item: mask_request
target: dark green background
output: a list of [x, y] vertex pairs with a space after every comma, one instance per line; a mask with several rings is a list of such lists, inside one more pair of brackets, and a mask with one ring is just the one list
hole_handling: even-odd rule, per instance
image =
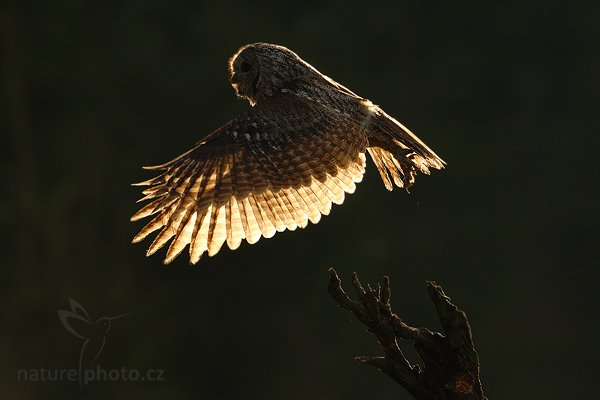
[[[14, 2], [1, 6], [1, 178], [2, 266], [0, 270], [0, 392], [3, 398], [226, 399], [410, 399], [397, 384], [374, 369], [356, 365], [353, 356], [381, 354], [374, 338], [327, 296], [327, 269], [333, 265], [344, 278], [356, 270], [364, 281], [376, 282], [384, 275], [391, 276], [394, 309], [410, 324], [439, 328], [423, 282], [436, 279], [470, 317], [482, 365], [483, 384], [490, 399], [572, 399], [596, 396], [599, 327], [596, 295], [598, 274], [598, 91], [600, 82], [598, 56], [599, 6], [577, 2], [426, 2], [420, 1], [297, 3], [162, 2], [137, 0], [116, 3], [80, 1]], [[141, 193], [129, 184], [153, 176], [140, 167], [167, 161], [249, 106], [235, 97], [227, 79], [226, 60], [240, 46], [256, 40], [286, 45], [326, 74], [379, 105], [408, 126], [448, 162], [447, 168], [428, 177], [420, 175], [410, 195], [400, 190], [387, 193], [372, 163], [357, 191], [317, 225], [204, 259], [194, 268], [182, 256], [167, 268], [161, 264], [164, 251], [150, 258], [143, 256], [150, 240], [134, 246], [129, 242], [143, 224], [129, 222]], [[62, 327], [55, 311], [69, 308], [68, 297], [78, 300], [94, 318], [136, 312], [114, 323], [98, 363], [104, 368], [165, 369], [164, 383], [92, 383], [80, 391], [76, 384], [18, 382], [17, 369], [76, 368], [81, 342]]]

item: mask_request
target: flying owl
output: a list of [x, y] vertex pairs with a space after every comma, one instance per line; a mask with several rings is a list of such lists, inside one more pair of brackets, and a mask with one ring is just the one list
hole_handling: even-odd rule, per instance
[[333, 204], [342, 204], [346, 193], [353, 193], [365, 170], [366, 152], [371, 156], [387, 189], [391, 191], [394, 185], [407, 188], [413, 184], [417, 170], [428, 175], [431, 168], [442, 169], [445, 162], [410, 131], [376, 105], [322, 74], [292, 51], [282, 46], [264, 43], [255, 43], [240, 48], [229, 61], [230, 82], [238, 96], [249, 100], [250, 108], [198, 142], [188, 151], [165, 164], [144, 168], [160, 171], [159, 176], [134, 185], [147, 186], [140, 201], [151, 201], [131, 217], [132, 221], [155, 216], [132, 240], [138, 243], [153, 232], [160, 230], [147, 252], [148, 257], [171, 241], [164, 262], [169, 264], [189, 244], [190, 263], [196, 264], [203, 254], [216, 255], [226, 241], [232, 251], [239, 247], [243, 239], [252, 245], [262, 237], [270, 238], [277, 232], [306, 227], [309, 221], [316, 224], [323, 215], [328, 215]]

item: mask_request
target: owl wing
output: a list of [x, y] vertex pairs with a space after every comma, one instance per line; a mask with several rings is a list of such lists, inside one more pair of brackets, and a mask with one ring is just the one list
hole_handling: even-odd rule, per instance
[[130, 219], [134, 221], [150, 216], [155, 216], [134, 238], [132, 242], [139, 242], [155, 231], [160, 230], [147, 252], [150, 256], [172, 239], [166, 255], [165, 263], [169, 263], [189, 244], [190, 260], [194, 265], [206, 251], [209, 256], [215, 255], [226, 241], [230, 249], [236, 249], [244, 239], [253, 244], [263, 236], [267, 238], [286, 229], [304, 228], [310, 221], [317, 224], [322, 214], [328, 215], [332, 203], [341, 204], [346, 193], [352, 193], [364, 174], [367, 139], [365, 132], [334, 110], [328, 110], [316, 103], [291, 95], [280, 95], [265, 100], [212, 133], [190, 150], [166, 164], [146, 168], [162, 171], [159, 176], [136, 185], [147, 186], [140, 201], [151, 200]]

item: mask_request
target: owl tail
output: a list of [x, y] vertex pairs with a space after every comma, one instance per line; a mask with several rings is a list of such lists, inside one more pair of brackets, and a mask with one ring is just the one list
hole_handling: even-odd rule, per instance
[[368, 151], [376, 166], [387, 190], [393, 190], [393, 183], [400, 188], [405, 187], [407, 190], [414, 181], [415, 172], [413, 167], [401, 162], [391, 153], [379, 147], [369, 147]]
[[414, 183], [417, 170], [425, 174], [430, 174], [430, 168], [441, 169], [445, 165], [444, 161], [440, 158], [412, 132], [382, 110], [378, 109], [374, 116], [373, 126], [378, 130], [380, 140], [375, 140], [376, 144], [368, 150], [376, 166], [387, 189], [391, 191], [393, 187], [392, 181], [396, 186], [407, 189]]

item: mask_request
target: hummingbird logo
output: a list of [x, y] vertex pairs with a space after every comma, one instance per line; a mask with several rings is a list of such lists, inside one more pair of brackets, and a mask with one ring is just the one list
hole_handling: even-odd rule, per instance
[[78, 370], [79, 385], [82, 386], [82, 369], [87, 366], [91, 365], [97, 360], [105, 346], [107, 335], [112, 326], [112, 322], [116, 320], [132, 314], [132, 312], [111, 317], [102, 317], [93, 321], [82, 305], [70, 297], [69, 300], [71, 310], [58, 310], [58, 316], [61, 322], [68, 332], [80, 339], [82, 343], [81, 349], [79, 357]]

